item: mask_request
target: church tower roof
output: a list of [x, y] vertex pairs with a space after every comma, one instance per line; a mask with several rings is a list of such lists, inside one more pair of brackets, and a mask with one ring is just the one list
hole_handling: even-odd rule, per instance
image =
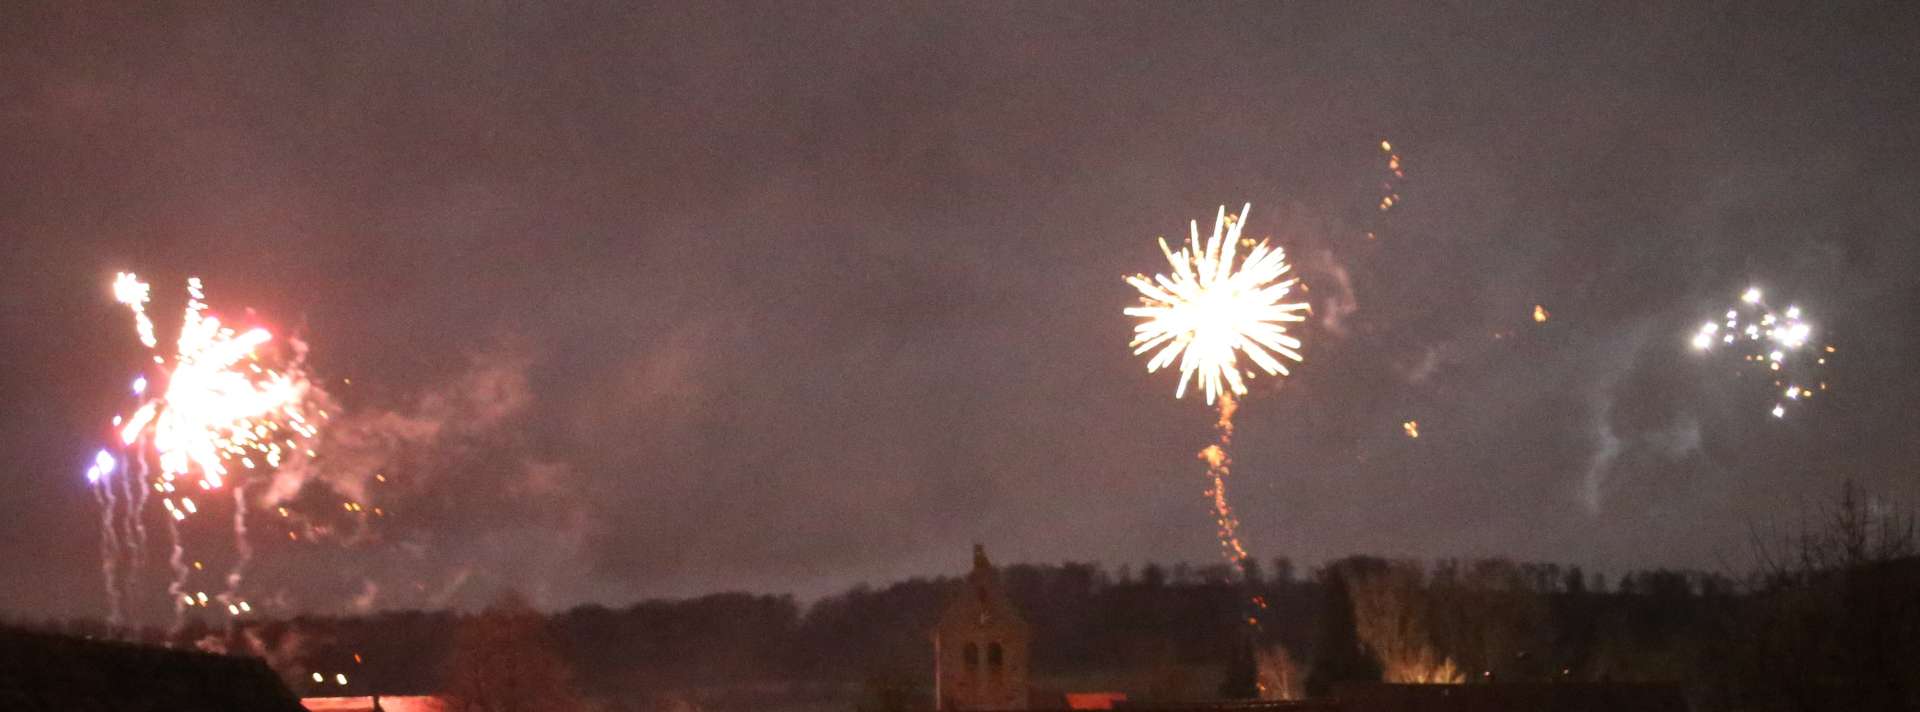
[[1024, 638], [1029, 633], [1029, 626], [1004, 590], [997, 571], [991, 563], [981, 545], [974, 544], [973, 566], [967, 575], [963, 586], [953, 596], [939, 620], [938, 629], [949, 631], [976, 631], [988, 629]]

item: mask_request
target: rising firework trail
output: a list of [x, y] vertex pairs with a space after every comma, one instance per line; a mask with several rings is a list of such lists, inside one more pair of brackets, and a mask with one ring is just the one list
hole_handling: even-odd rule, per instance
[[[243, 606], [237, 590], [252, 550], [246, 539], [245, 485], [250, 474], [275, 468], [317, 433], [317, 420], [327, 416], [313, 404], [318, 391], [304, 374], [302, 346], [296, 341], [284, 354], [267, 350], [275, 336], [267, 328], [232, 329], [209, 311], [200, 279], [188, 279], [188, 298], [175, 349], [164, 356], [147, 310], [150, 288], [131, 273], [120, 273], [112, 286], [116, 299], [132, 311], [139, 340], [151, 353], [151, 365], [133, 381], [134, 404], [129, 414], [113, 418], [114, 438], [123, 455], [117, 460], [104, 451], [87, 474], [103, 507], [103, 563], [112, 615], [116, 619], [145, 556], [144, 506], [150, 493], [162, 500], [173, 545], [169, 561], [174, 576], [169, 588], [177, 620], [187, 606], [208, 605], [206, 593], [188, 594], [188, 568], [180, 526], [200, 511], [195, 495], [212, 504], [214, 492], [230, 488], [234, 498], [233, 526], [237, 558], [217, 599], [238, 611]], [[147, 465], [150, 453], [158, 472]]]
[[[1183, 398], [1190, 383], [1197, 381], [1208, 403], [1217, 407], [1216, 441], [1198, 454], [1208, 465], [1209, 488], [1206, 493], [1212, 507], [1222, 556], [1237, 568], [1249, 559], [1226, 493], [1236, 397], [1248, 393], [1246, 382], [1258, 375], [1249, 365], [1270, 376], [1289, 374], [1285, 361], [1301, 361], [1301, 341], [1287, 333], [1286, 324], [1303, 321], [1309, 305], [1285, 300], [1298, 279], [1285, 277], [1291, 271], [1282, 249], [1240, 238], [1250, 203], [1236, 216], [1219, 209], [1211, 236], [1202, 240], [1197, 221], [1190, 224], [1190, 240], [1175, 252], [1162, 237], [1159, 243], [1173, 274], [1133, 275], [1126, 280], [1140, 292], [1140, 305], [1123, 310], [1125, 314], [1143, 320], [1135, 326], [1132, 346], [1136, 355], [1152, 354], [1147, 364], [1150, 374], [1177, 362], [1182, 374], [1174, 396]], [[1238, 250], [1249, 247], [1243, 258]]]

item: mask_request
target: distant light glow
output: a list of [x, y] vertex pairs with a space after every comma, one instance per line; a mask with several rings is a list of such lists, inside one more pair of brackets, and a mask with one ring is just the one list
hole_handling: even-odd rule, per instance
[[1695, 336], [1692, 341], [1693, 347], [1702, 351], [1711, 347], [1714, 340], [1715, 334], [1719, 328], [1718, 324], [1711, 322], [1704, 323], [1701, 329]]

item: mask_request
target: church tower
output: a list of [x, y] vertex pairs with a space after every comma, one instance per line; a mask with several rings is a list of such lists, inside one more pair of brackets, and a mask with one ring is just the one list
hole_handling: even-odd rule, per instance
[[935, 700], [939, 710], [1016, 710], [1028, 707], [1029, 654], [1030, 629], [1007, 596], [981, 545], [975, 545], [973, 568], [941, 616], [932, 634], [935, 664]]

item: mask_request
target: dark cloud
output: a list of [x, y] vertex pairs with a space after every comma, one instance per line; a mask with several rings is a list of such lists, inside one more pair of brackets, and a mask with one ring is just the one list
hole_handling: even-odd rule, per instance
[[[342, 411], [303, 497], [365, 496], [394, 515], [311, 546], [262, 551], [253, 579], [289, 607], [325, 609], [481, 600], [512, 583], [549, 605], [731, 588], [817, 593], [863, 580], [955, 570], [973, 540], [1005, 559], [1198, 560], [1213, 555], [1196, 461], [1210, 418], [1128, 354], [1124, 275], [1157, 266], [1156, 235], [1176, 236], [1223, 203], [1254, 202], [1251, 230], [1286, 245], [1313, 291], [1307, 363], [1287, 382], [1266, 381], [1242, 411], [1234, 493], [1254, 551], [1314, 560], [1356, 551], [1428, 556], [1498, 554], [1601, 566], [1716, 565], [1740, 547], [1751, 523], [1779, 518], [1849, 476], [1894, 501], [1913, 498], [1912, 379], [1919, 226], [1913, 12], [1889, 7], [1570, 8], [1526, 4], [1439, 8], [1422, 5], [728, 5], [686, 6], [8, 7], [0, 27], [0, 341], [0, 454], [8, 463], [0, 519], [0, 607], [32, 614], [99, 611], [92, 503], [78, 476], [141, 353], [103, 286], [115, 269], [138, 269], [155, 283], [163, 326], [182, 277], [205, 276], [216, 307], [246, 306], [304, 336]], [[1832, 392], [1786, 422], [1765, 419], [1762, 392], [1683, 350], [1688, 329], [1752, 281], [1802, 305], [1840, 345]], [[1382, 214], [1383, 137], [1404, 157], [1399, 205]]]

